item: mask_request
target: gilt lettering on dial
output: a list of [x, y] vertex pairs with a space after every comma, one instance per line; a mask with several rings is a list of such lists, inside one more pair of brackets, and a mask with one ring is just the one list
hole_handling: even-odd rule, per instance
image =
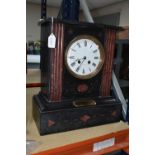
[[77, 39], [72, 42], [67, 49], [66, 53], [66, 57], [65, 59], [67, 67], [72, 75], [78, 78], [83, 79], [88, 79], [94, 76], [98, 73], [101, 68], [103, 64], [104, 56], [103, 51], [104, 53], [103, 48], [101, 44], [97, 39], [92, 37], [93, 36], [79, 36], [81, 37], [77, 37]]

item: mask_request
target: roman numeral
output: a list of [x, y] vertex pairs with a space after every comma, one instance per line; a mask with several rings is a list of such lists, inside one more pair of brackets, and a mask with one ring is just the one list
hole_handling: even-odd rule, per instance
[[94, 57], [94, 59], [98, 59], [100, 57], [95, 56], [97, 57]]
[[91, 44], [90, 49], [92, 46]]
[[85, 39], [84, 44], [86, 47], [87, 45], [87, 41]]
[[94, 63], [91, 64], [95, 67], [96, 67], [96, 64]]
[[90, 73], [91, 71], [91, 69], [89, 68]]
[[81, 47], [80, 43], [77, 43], [78, 47], [81, 48]]
[[85, 70], [83, 68], [83, 74], [85, 74]]
[[80, 68], [81, 67], [77, 67], [76, 72], [78, 72]]
[[92, 52], [95, 53], [99, 50], [97, 49]]
[[74, 65], [75, 67], [75, 62], [71, 63], [72, 68]]
[[71, 56], [68, 58], [72, 59], [75, 59], [75, 56]]
[[75, 52], [77, 51], [75, 49], [70, 49]]

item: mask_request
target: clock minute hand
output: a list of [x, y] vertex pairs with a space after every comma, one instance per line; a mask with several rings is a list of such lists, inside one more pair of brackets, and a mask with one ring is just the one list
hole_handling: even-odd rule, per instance
[[81, 66], [85, 60], [85, 58], [82, 58], [83, 60], [79, 66], [77, 67], [76, 71], [78, 72]]

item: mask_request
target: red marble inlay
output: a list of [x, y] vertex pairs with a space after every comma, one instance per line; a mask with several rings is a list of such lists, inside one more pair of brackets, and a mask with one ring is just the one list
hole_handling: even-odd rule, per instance
[[56, 123], [54, 121], [50, 120], [48, 120], [48, 127], [50, 127], [54, 125]]
[[77, 88], [78, 92], [82, 93], [87, 91], [88, 89], [88, 85], [84, 84], [81, 84], [77, 86]]
[[63, 24], [58, 23], [54, 23], [54, 25], [53, 30], [55, 35], [57, 39], [56, 44], [56, 46], [53, 50], [52, 48], [51, 55], [51, 84], [50, 82], [51, 86], [51, 90], [50, 99], [52, 101], [61, 101], [62, 93], [62, 83], [63, 67], [63, 51], [64, 35], [64, 29]]
[[87, 122], [90, 118], [90, 116], [88, 115], [82, 115], [84, 116], [80, 117], [80, 120], [83, 122]]
[[117, 111], [113, 111], [112, 114], [112, 116], [116, 116], [117, 115]]
[[112, 71], [113, 59], [114, 55], [115, 43], [116, 34], [115, 30], [113, 30], [107, 29], [105, 35], [105, 48], [106, 56], [104, 65], [103, 70], [102, 76], [101, 89], [101, 96], [109, 96], [110, 94], [111, 81], [112, 75]]

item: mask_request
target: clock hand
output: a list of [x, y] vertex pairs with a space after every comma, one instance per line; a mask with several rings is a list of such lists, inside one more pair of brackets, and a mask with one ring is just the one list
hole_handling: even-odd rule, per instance
[[79, 66], [77, 67], [76, 71], [78, 72], [83, 63], [86, 59], [85, 57], [81, 59], [83, 59], [83, 60]]
[[82, 59], [77, 59], [74, 61], [72, 62], [75, 63], [75, 62], [80, 60]]
[[80, 65], [79, 67], [81, 67], [81, 66], [86, 59], [86, 56], [85, 56], [80, 60], [84, 59], [83, 60]]
[[85, 60], [84, 58], [80, 65], [80, 68], [81, 66]]
[[80, 59], [77, 58], [74, 62], [78, 61]]
[[78, 58], [74, 61], [73, 62], [73, 63], [77, 61], [79, 61], [83, 59], [85, 59], [85, 57], [80, 59]]

